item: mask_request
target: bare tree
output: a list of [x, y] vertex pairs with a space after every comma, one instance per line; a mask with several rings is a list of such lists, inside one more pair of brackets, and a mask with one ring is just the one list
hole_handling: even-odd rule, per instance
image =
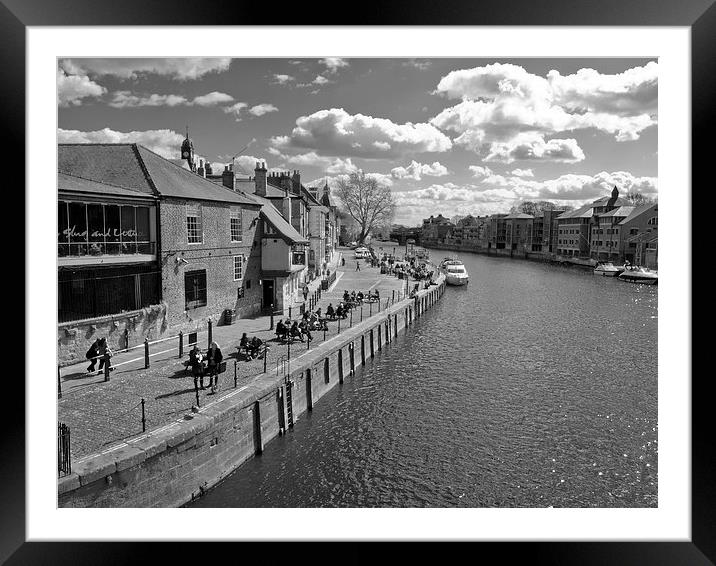
[[637, 191], [632, 189], [626, 194], [625, 198], [630, 204], [634, 206], [655, 204], [657, 202], [656, 198], [649, 197]]
[[387, 225], [392, 221], [395, 211], [395, 205], [392, 193], [389, 188], [380, 184], [376, 178], [360, 171], [355, 173], [351, 173], [347, 179], [339, 179], [337, 183], [337, 196], [343, 204], [348, 215], [355, 220], [358, 226], [358, 243], [363, 243], [373, 228]]

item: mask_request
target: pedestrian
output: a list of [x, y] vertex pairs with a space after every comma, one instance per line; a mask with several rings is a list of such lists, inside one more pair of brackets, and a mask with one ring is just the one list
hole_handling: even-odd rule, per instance
[[90, 364], [87, 369], [88, 372], [94, 372], [95, 368], [95, 365], [97, 361], [97, 357], [99, 354], [99, 345], [101, 339], [97, 338], [90, 347], [86, 353], [86, 359], [90, 360]]
[[303, 290], [304, 303], [306, 301], [309, 293], [308, 286], [309, 285], [305, 284]]
[[104, 367], [108, 367], [108, 371], [113, 371], [114, 368], [110, 365], [110, 360], [112, 353], [107, 343], [106, 338], [101, 338], [99, 342], [98, 349], [98, 354], [100, 358], [98, 369], [98, 374], [101, 373]]
[[209, 374], [209, 386], [212, 393], [215, 393], [218, 389], [218, 382], [219, 366], [223, 359], [223, 355], [218, 345], [215, 341], [212, 341], [207, 352], [207, 362]]
[[205, 389], [204, 384], [204, 357], [199, 348], [198, 345], [195, 344], [189, 355], [190, 360], [190, 365], [192, 369], [192, 373], [196, 390], [200, 384], [200, 389]]
[[345, 259], [343, 256], [341, 259], [341, 263], [344, 268], [345, 265]]
[[356, 271], [360, 271], [360, 261], [356, 261]]

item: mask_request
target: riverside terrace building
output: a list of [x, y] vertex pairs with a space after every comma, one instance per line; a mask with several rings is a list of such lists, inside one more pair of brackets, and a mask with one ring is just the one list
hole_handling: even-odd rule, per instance
[[181, 330], [189, 331], [205, 326], [207, 319], [219, 322], [225, 310], [233, 310], [236, 315], [245, 316], [258, 312], [262, 307], [261, 270], [261, 250], [255, 236], [261, 205], [247, 196], [217, 185], [137, 144], [59, 144], [58, 149], [58, 217], [61, 223], [58, 246], [58, 276], [60, 289], [58, 338], [61, 348], [83, 355], [91, 341], [98, 336], [107, 336], [111, 347], [123, 347]]
[[521, 213], [513, 213], [504, 217], [505, 235], [505, 249], [523, 252], [531, 251], [532, 233], [532, 226], [534, 218], [532, 215]]
[[429, 245], [432, 243], [444, 243], [446, 236], [450, 235], [455, 225], [440, 214], [436, 217], [432, 216], [429, 218], [423, 220], [421, 232], [421, 241], [422, 245]]
[[620, 232], [620, 259], [628, 260], [632, 263], [655, 269], [658, 268], [658, 203], [638, 206], [623, 220], [619, 223], [618, 228]]

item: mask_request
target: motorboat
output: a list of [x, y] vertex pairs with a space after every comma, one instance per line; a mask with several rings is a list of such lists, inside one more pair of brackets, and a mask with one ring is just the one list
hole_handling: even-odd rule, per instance
[[592, 272], [596, 275], [606, 276], [609, 277], [613, 277], [617, 276], [624, 271], [624, 268], [616, 266], [611, 262], [599, 262]]
[[625, 265], [624, 270], [618, 277], [620, 280], [629, 282], [656, 285], [658, 281], [658, 272], [641, 266], [633, 265]]
[[454, 285], [458, 286], [467, 285], [469, 281], [469, 277], [464, 265], [460, 260], [453, 258], [446, 258], [441, 262], [439, 267], [446, 277], [446, 283], [450, 285]]

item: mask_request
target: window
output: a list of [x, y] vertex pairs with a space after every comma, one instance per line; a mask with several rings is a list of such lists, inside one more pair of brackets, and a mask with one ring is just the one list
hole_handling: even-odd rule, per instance
[[658, 217], [653, 217], [648, 220], [648, 225], [650, 225], [654, 226], [658, 225]]
[[207, 302], [206, 275], [206, 270], [192, 271], [185, 273], [185, 310], [199, 307], [206, 306]]
[[239, 281], [243, 278], [244, 256], [242, 255], [233, 256], [234, 270], [234, 281]]
[[230, 213], [230, 230], [231, 242], [242, 242], [242, 213], [240, 209], [238, 210], [232, 210]]
[[187, 204], [187, 242], [190, 244], [203, 243], [202, 217], [201, 216], [201, 205], [191, 205]]
[[638, 234], [639, 230], [635, 228], [631, 228], [633, 229], [630, 229], [630, 235], [634, 235]]

